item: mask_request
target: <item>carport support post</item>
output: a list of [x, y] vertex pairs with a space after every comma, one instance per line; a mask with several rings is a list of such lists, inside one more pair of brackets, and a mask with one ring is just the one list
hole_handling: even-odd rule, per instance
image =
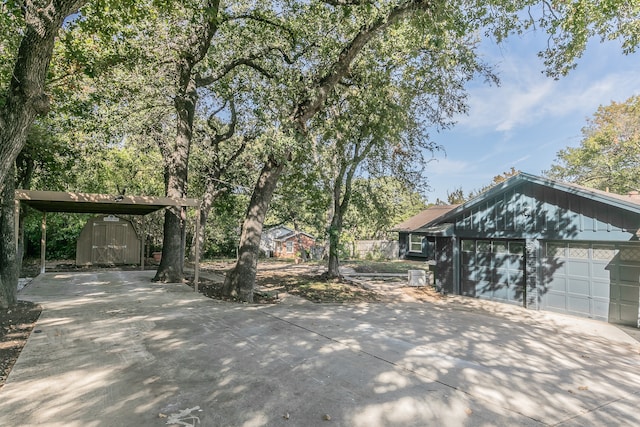
[[141, 252], [140, 251], [141, 259], [141, 271], [144, 271], [145, 263], [145, 261], [144, 257], [146, 248], [146, 222], [145, 220], [146, 216], [144, 215], [142, 216], [141, 233], [141, 239], [142, 241], [140, 246]]
[[194, 277], [194, 291], [196, 292], [198, 291], [199, 273], [199, 256], [200, 256], [199, 252], [200, 248], [199, 249], [200, 233], [200, 209], [199, 206], [196, 210], [196, 228], [195, 232], [196, 236], [195, 241], [195, 254]]
[[43, 213], [41, 228], [41, 267], [40, 272], [41, 274], [45, 273], [46, 267], [46, 221], [47, 213], [45, 210]]
[[15, 201], [14, 225], [15, 234], [16, 252], [16, 253], [19, 258], [22, 254], [18, 254], [19, 246], [19, 232], [20, 226], [19, 228], [20, 214], [20, 200], [16, 198]]

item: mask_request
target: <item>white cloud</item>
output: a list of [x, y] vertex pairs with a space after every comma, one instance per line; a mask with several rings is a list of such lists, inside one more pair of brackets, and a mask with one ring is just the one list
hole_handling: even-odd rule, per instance
[[556, 81], [542, 74], [540, 60], [530, 52], [502, 52], [487, 61], [496, 63], [500, 60], [499, 71], [501, 82], [501, 87], [494, 87], [475, 82], [469, 86], [469, 116], [458, 116], [458, 126], [482, 132], [497, 132], [504, 133], [517, 132], [518, 128], [538, 123], [542, 125], [550, 118], [567, 117], [572, 116], [581, 121], [593, 114], [599, 105], [608, 105], [613, 101], [622, 102], [632, 95], [640, 93], [640, 82], [637, 78], [637, 70], [632, 57], [624, 57], [615, 46], [604, 47], [597, 45], [594, 52], [569, 75]]
[[425, 172], [430, 176], [433, 175], [445, 175], [449, 176], [454, 174], [458, 174], [466, 172], [470, 169], [471, 165], [467, 161], [455, 160], [451, 160], [446, 158], [438, 159], [437, 158], [429, 162]]

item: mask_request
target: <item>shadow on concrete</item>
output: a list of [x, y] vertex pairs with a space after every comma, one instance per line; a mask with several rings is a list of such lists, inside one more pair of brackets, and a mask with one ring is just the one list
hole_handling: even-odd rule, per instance
[[44, 305], [42, 317], [0, 395], [0, 425], [121, 426], [195, 425], [210, 426], [413, 426], [436, 425], [465, 426], [496, 425], [637, 425], [640, 420], [637, 410], [640, 388], [639, 345], [611, 325], [460, 297], [441, 304], [426, 303], [334, 305], [305, 303], [257, 306], [223, 303], [206, 298], [182, 284], [152, 284], [150, 272], [104, 272], [75, 274], [51, 273], [36, 279], [20, 296]]

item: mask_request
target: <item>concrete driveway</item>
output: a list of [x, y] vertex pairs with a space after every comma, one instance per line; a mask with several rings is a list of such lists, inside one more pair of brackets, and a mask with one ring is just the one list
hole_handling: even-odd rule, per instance
[[621, 329], [602, 323], [459, 298], [440, 304], [414, 303], [346, 305], [321, 305], [290, 299], [273, 306], [252, 306], [223, 303], [205, 298], [182, 284], [157, 285], [150, 282], [153, 272], [106, 272], [90, 273], [46, 273], [22, 291], [19, 298], [41, 303], [45, 310], [5, 385], [0, 391], [0, 426], [150, 426], [175, 425], [226, 426], [387, 426], [640, 425], [640, 344]]

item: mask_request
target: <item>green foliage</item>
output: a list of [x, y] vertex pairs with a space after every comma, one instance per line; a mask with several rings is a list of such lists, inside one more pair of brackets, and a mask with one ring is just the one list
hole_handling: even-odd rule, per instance
[[367, 239], [383, 239], [391, 237], [389, 231], [393, 226], [413, 216], [426, 208], [425, 197], [421, 192], [394, 177], [389, 176], [378, 178], [360, 178], [355, 181], [352, 201], [344, 221], [344, 232], [356, 240]]
[[624, 194], [632, 190], [640, 190], [640, 96], [634, 96], [621, 103], [614, 102], [607, 106], [600, 106], [588, 123], [582, 130], [582, 140], [578, 147], [568, 147], [558, 152], [555, 163], [547, 173], [549, 177], [576, 183], [593, 188]]
[[214, 205], [210, 219], [207, 225], [206, 240], [202, 254], [203, 258], [224, 257], [235, 257], [239, 239], [241, 223], [240, 220], [247, 204], [247, 196], [243, 194], [239, 194], [235, 193], [227, 193], [218, 198]]
[[[86, 215], [59, 213], [49, 213], [46, 218], [47, 224], [47, 249], [46, 256], [48, 260], [62, 260], [75, 259], [76, 255], [76, 243], [82, 229], [91, 215]], [[40, 253], [40, 247], [42, 214], [30, 209], [25, 219], [25, 254], [29, 257], [39, 257]]]
[[21, 11], [21, 2], [15, 1], [3, 1], [0, 5], [0, 95], [0, 107], [4, 105], [4, 101], [1, 96], [5, 93], [4, 89], [8, 86], [12, 73], [21, 37], [20, 37], [24, 23], [23, 15]]
[[[577, 66], [576, 61], [581, 57], [591, 40], [598, 39], [602, 42], [614, 41], [620, 45], [624, 54], [635, 53], [640, 42], [640, 0], [582, 0], [543, 2], [523, 0], [520, 1], [505, 2], [505, 6], [503, 18], [490, 25], [489, 32], [499, 40], [505, 38], [512, 32], [522, 32], [540, 29], [546, 31], [548, 37], [547, 48], [538, 55], [544, 59], [547, 75], [557, 78], [565, 75]], [[488, 8], [487, 4], [481, 4], [481, 9]]]

